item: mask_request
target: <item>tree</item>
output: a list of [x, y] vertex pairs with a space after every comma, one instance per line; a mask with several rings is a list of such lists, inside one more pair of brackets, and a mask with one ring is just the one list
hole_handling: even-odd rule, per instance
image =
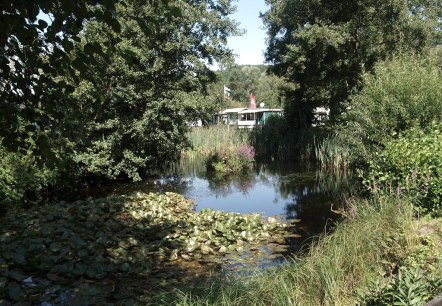
[[[39, 0], [32, 1], [16, 0], [0, 2], [0, 102], [0, 210], [5, 206], [24, 201], [33, 202], [39, 199], [39, 195], [43, 189], [60, 182], [60, 177], [71, 178], [72, 175], [61, 176], [61, 172], [67, 169], [66, 161], [72, 148], [72, 142], [79, 136], [75, 116], [67, 117], [68, 110], [76, 107], [69, 95], [74, 89], [66, 81], [66, 75], [73, 75], [78, 67], [67, 54], [74, 49], [79, 39], [78, 34], [83, 30], [85, 21], [93, 19], [103, 21], [118, 32], [119, 24], [113, 15], [115, 0], [84, 0], [80, 1], [62, 0], [47, 1]], [[48, 23], [38, 15], [45, 14], [52, 21]], [[87, 47], [85, 55], [92, 49]]]
[[442, 81], [442, 70], [437, 64], [437, 59], [436, 55], [430, 56], [403, 55], [375, 64], [374, 72], [370, 74], [366, 73], [361, 77], [365, 88], [351, 96], [352, 106], [345, 116], [345, 121], [338, 129], [338, 133], [352, 149], [354, 157], [360, 159], [356, 162], [366, 162], [370, 160], [373, 153], [382, 151], [391, 138], [415, 126], [425, 129], [429, 128], [432, 122], [442, 122], [442, 89], [440, 85]]
[[347, 107], [344, 102], [352, 91], [360, 89], [360, 77], [365, 72], [370, 72], [377, 61], [384, 59], [391, 55], [405, 51], [419, 52], [425, 49], [434, 41], [441, 24], [441, 2], [436, 0], [390, 0], [386, 1], [368, 0], [338, 0], [328, 1], [306, 0], [267, 0], [271, 10], [262, 15], [269, 37], [266, 59], [275, 65], [270, 69], [276, 74], [300, 85], [297, 89], [288, 94], [287, 114], [300, 126], [304, 124], [309, 125], [313, 119], [312, 112], [314, 108], [324, 106], [329, 108], [331, 117], [336, 119]]
[[191, 0], [181, 1], [164, 1], [153, 6], [149, 1], [128, 0], [119, 2], [116, 8], [116, 17], [122, 25], [121, 32], [117, 33], [105, 23], [92, 21], [88, 23], [82, 36], [83, 50], [89, 45], [101, 50], [79, 76], [82, 80], [76, 90], [74, 96], [81, 109], [82, 120], [85, 124], [86, 138], [89, 142], [79, 147], [77, 158], [87, 172], [114, 178], [120, 176], [127, 176], [137, 180], [142, 172], [178, 158], [181, 150], [186, 144], [186, 114], [192, 114], [198, 103], [192, 108], [189, 102], [192, 93], [204, 93], [207, 85], [214, 77], [214, 73], [210, 71], [207, 64], [228, 62], [232, 57], [230, 50], [225, 47], [227, 36], [237, 32], [235, 23], [227, 17], [233, 10], [230, 0], [196, 2]]
[[[77, 34], [81, 32], [85, 21], [92, 19], [104, 21], [118, 32], [120, 26], [112, 15], [115, 0], [89, 0], [75, 1], [65, 0], [45, 1], [41, 0], [33, 1], [17, 0], [15, 1], [2, 1], [0, 5], [0, 21], [2, 30], [0, 36], [0, 140], [3, 147], [10, 151], [18, 151], [25, 152], [32, 149], [35, 156], [40, 156], [43, 160], [56, 158], [50, 143], [55, 146], [55, 142], [68, 136], [66, 123], [65, 110], [72, 106], [68, 98], [69, 94], [73, 89], [61, 78], [75, 70], [75, 63], [70, 61], [67, 53], [75, 47], [75, 42], [79, 40]], [[50, 24], [39, 18], [39, 13], [45, 13], [51, 20]]]
[[228, 87], [231, 91], [231, 98], [236, 101], [240, 102], [244, 106], [249, 106], [249, 96], [251, 93], [255, 95], [258, 103], [264, 103], [266, 107], [281, 107], [283, 99], [280, 94], [281, 90], [287, 86], [286, 82], [281, 78], [275, 75], [266, 73], [268, 67], [264, 65], [236, 65], [227, 68], [218, 74], [220, 81]]

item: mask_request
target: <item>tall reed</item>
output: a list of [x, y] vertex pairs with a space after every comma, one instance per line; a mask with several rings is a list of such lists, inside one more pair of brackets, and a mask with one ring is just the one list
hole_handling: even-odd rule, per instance
[[351, 152], [349, 148], [336, 136], [332, 136], [315, 142], [314, 149], [315, 147], [315, 157], [321, 168], [326, 168], [332, 170], [343, 170], [347, 169], [350, 161], [351, 156]]
[[255, 148], [259, 159], [263, 161], [308, 161], [312, 158], [311, 149], [313, 136], [319, 131], [314, 128], [297, 129], [293, 128], [285, 118], [275, 117], [271, 117], [266, 124], [266, 125], [259, 129], [255, 129], [250, 135], [252, 144]]
[[207, 156], [214, 152], [234, 147], [237, 147], [242, 144], [249, 144], [249, 137], [250, 131], [236, 128], [237, 127], [230, 127], [223, 125], [219, 125], [206, 128], [195, 128], [187, 135], [191, 145], [190, 149], [182, 152], [182, 155], [192, 157]]

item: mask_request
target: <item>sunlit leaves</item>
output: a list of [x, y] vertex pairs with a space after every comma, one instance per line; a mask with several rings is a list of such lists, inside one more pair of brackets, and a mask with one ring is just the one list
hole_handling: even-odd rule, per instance
[[[218, 7], [211, 2], [203, 3], [195, 3], [191, 1], [174, 1], [152, 2], [122, 1], [116, 6], [116, 15], [122, 26], [121, 32], [117, 33], [104, 23], [92, 22], [87, 25], [82, 37], [82, 43], [84, 51], [96, 52], [94, 58], [82, 75], [82, 80], [76, 90], [74, 97], [82, 109], [82, 120], [86, 125], [86, 136], [90, 141], [87, 147], [80, 147], [76, 159], [85, 171], [110, 178], [114, 178], [122, 176], [137, 180], [146, 172], [167, 162], [177, 160], [180, 152], [187, 144], [185, 136], [187, 128], [186, 123], [194, 118], [193, 114], [202, 112], [187, 93], [191, 92], [198, 93], [203, 91], [212, 75], [206, 64], [215, 61], [221, 62], [231, 59], [231, 54], [224, 43], [226, 37], [236, 32], [235, 25], [224, 12], [232, 7], [230, 1], [224, 1], [222, 6]], [[81, 59], [73, 61], [78, 65], [83, 65]], [[81, 57], [81, 51], [74, 55]]]
[[[440, 5], [435, 2], [397, 0], [387, 1], [326, 1], [268, 0], [271, 9], [264, 14], [263, 18], [268, 30], [269, 42], [266, 56], [267, 60], [275, 64], [271, 69], [278, 75], [299, 84], [299, 88], [295, 90], [287, 109], [292, 120], [310, 124], [312, 120], [312, 110], [316, 107], [329, 107], [333, 120], [345, 110], [344, 102], [352, 91], [360, 89], [360, 77], [365, 72], [370, 72], [376, 62], [399, 52], [410, 51], [420, 52], [428, 47], [435, 39], [438, 34], [438, 23], [440, 29]], [[411, 14], [418, 6], [419, 16]]]

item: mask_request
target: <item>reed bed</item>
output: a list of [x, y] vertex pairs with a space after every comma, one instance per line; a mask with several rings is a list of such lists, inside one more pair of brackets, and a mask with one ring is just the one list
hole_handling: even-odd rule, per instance
[[343, 170], [347, 169], [350, 162], [351, 157], [351, 153], [350, 149], [341, 142], [337, 136], [326, 138], [318, 142], [315, 141], [315, 157], [321, 168], [326, 168], [332, 170]]
[[206, 128], [195, 128], [187, 135], [191, 145], [191, 148], [182, 152], [182, 157], [192, 159], [206, 157], [215, 152], [235, 148], [242, 144], [249, 144], [249, 139], [250, 131], [238, 129], [235, 127], [230, 127], [223, 125], [219, 125]]

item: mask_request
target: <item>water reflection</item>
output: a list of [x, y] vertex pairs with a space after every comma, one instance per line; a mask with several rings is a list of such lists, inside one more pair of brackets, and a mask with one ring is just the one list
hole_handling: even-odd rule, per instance
[[331, 204], [335, 208], [339, 207], [343, 197], [352, 193], [355, 187], [348, 173], [328, 173], [320, 172], [311, 167], [285, 163], [257, 164], [252, 170], [245, 174], [220, 177], [206, 172], [202, 158], [169, 167], [165, 173], [143, 182], [117, 185], [112, 187], [111, 192], [121, 194], [137, 191], [146, 192], [176, 192], [194, 200], [198, 210], [208, 208], [230, 212], [249, 213], [262, 213], [265, 217], [278, 215], [288, 219], [300, 219], [304, 222], [308, 222], [313, 229], [319, 224], [332, 216], [330, 210]]
[[204, 160], [200, 159], [182, 160], [180, 164], [170, 166], [167, 170], [151, 179], [138, 183], [114, 186], [112, 192], [120, 194], [137, 191], [144, 192], [174, 192], [179, 193], [195, 201], [196, 210], [207, 208], [229, 212], [248, 213], [262, 213], [264, 217], [279, 216], [288, 220], [295, 219], [300, 219], [296, 227], [296, 233], [301, 235], [301, 239], [290, 239], [291, 249], [297, 251], [304, 240], [327, 230], [327, 224], [331, 225], [338, 216], [330, 208], [338, 209], [346, 196], [352, 193], [355, 187], [349, 174], [344, 172], [332, 173], [321, 172], [308, 165], [291, 164], [287, 163], [257, 164], [248, 173], [226, 177], [220, 177], [207, 173], [205, 169]]

